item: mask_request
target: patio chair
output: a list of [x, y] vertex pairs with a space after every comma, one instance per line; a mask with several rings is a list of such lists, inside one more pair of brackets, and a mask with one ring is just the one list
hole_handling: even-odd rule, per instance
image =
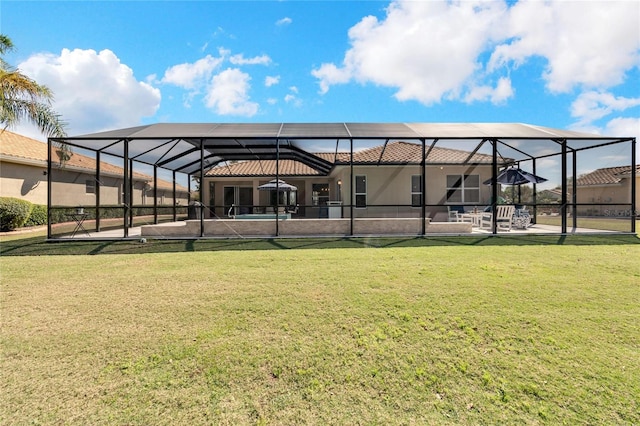
[[512, 221], [512, 225], [517, 228], [524, 229], [528, 228], [531, 224], [531, 216], [529, 212], [525, 206], [521, 208], [516, 208], [513, 217]]
[[[497, 230], [504, 229], [511, 231], [512, 227], [512, 222], [515, 210], [515, 205], [498, 205], [496, 211], [496, 226]], [[493, 214], [489, 212], [483, 215], [481, 221], [481, 226], [491, 228], [492, 224]]]
[[451, 222], [460, 222], [464, 221], [462, 216], [464, 213], [464, 206], [460, 205], [450, 205], [452, 206], [447, 206], [448, 212], [448, 221]]

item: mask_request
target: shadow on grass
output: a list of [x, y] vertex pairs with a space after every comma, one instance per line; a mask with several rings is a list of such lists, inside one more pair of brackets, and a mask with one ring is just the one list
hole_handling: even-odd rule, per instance
[[134, 241], [68, 241], [56, 243], [47, 242], [43, 236], [5, 241], [0, 242], [0, 256], [82, 255], [162, 253], [173, 252], [191, 252], [253, 250], [270, 250], [356, 248], [418, 247], [459, 246], [506, 246], [557, 245], [574, 246], [597, 245], [640, 245], [639, 236], [615, 234], [611, 235], [547, 236], [525, 235], [501, 236], [472, 236], [466, 237], [454, 236], [400, 237], [306, 238], [239, 239], [217, 240], [210, 239], [192, 240], [149, 240], [145, 243]]

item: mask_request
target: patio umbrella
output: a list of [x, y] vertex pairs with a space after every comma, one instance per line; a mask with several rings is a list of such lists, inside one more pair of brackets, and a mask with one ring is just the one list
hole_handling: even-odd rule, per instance
[[278, 180], [274, 179], [265, 184], [258, 186], [257, 190], [273, 191], [277, 190], [280, 192], [296, 191], [297, 187], [294, 186], [287, 183], [282, 180]]
[[[530, 183], [534, 183], [534, 184], [546, 182], [547, 179], [540, 177], [516, 167], [511, 166], [500, 172], [497, 176], [497, 183], [505, 185], [520, 185]], [[492, 179], [489, 179], [483, 182], [486, 185], [492, 185]]]

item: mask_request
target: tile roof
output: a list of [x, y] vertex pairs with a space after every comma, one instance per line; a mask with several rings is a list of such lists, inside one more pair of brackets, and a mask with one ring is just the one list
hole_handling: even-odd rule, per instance
[[[387, 143], [386, 147], [382, 145], [354, 152], [354, 163], [359, 164], [386, 164], [420, 164], [422, 156], [422, 145], [401, 141]], [[237, 162], [226, 165], [219, 165], [209, 170], [205, 175], [209, 176], [254, 176], [275, 175], [275, 160], [250, 160]], [[429, 154], [428, 161], [433, 163], [448, 164], [460, 164], [465, 162], [471, 153], [466, 151], [439, 147], [435, 146]], [[322, 175], [318, 171], [295, 160], [281, 160], [279, 174], [283, 176], [316, 175]], [[324, 152], [312, 154], [336, 165], [349, 165], [350, 154], [346, 152]], [[492, 164], [492, 156], [476, 153], [470, 158], [469, 163]]]
[[[5, 130], [0, 133], [0, 156], [3, 160], [12, 159], [17, 162], [29, 162], [39, 164], [45, 169], [47, 165], [47, 144], [37, 140]], [[89, 172], [95, 171], [95, 159], [78, 153], [73, 153], [70, 159], [65, 162], [65, 166], [71, 168], [87, 170]], [[123, 175], [123, 169], [110, 163], [102, 161], [100, 164], [101, 172], [119, 176]], [[158, 188], [168, 189], [172, 189], [173, 183], [158, 178]], [[140, 173], [134, 172], [134, 178], [145, 181], [152, 182], [153, 177]], [[185, 191], [188, 189], [180, 185], [176, 185], [177, 191]], [[57, 161], [59, 157], [56, 153], [52, 153], [52, 158]], [[51, 150], [57, 150], [53, 146]]]
[[[386, 146], [382, 145], [359, 151], [354, 152], [354, 162], [359, 163], [376, 163], [381, 162], [381, 164], [413, 163], [420, 164], [422, 157], [422, 146], [418, 144], [401, 141], [388, 143]], [[427, 161], [433, 163], [460, 164], [465, 162], [471, 153], [467, 151], [440, 147], [436, 146], [430, 151]], [[472, 163], [492, 163], [492, 156], [483, 154], [476, 154], [467, 162]], [[348, 153], [346, 159], [341, 161], [348, 161]]]
[[[577, 178], [577, 186], [603, 185], [611, 185], [620, 183], [625, 178], [630, 177], [631, 173], [631, 166], [619, 166], [615, 167], [605, 168], [598, 169], [592, 172]], [[640, 165], [636, 165], [636, 177], [640, 177]]]
[[[220, 165], [213, 168], [206, 173], [207, 176], [276, 176], [276, 160], [252, 160], [250, 161], [242, 161], [225, 165]], [[309, 176], [320, 175], [320, 172], [298, 161], [292, 160], [280, 160], [279, 169], [279, 175], [284, 176]]]

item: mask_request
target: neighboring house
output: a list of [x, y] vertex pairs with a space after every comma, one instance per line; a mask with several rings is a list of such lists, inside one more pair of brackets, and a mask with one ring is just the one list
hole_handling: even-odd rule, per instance
[[[585, 214], [589, 214], [611, 216], [630, 216], [631, 192], [631, 166], [620, 166], [616, 167], [601, 168], [577, 178], [577, 204], [596, 204], [588, 206], [582, 206], [578, 209]], [[636, 202], [640, 201], [640, 165], [635, 165], [636, 192], [635, 196]]]
[[[415, 143], [396, 141], [375, 147], [353, 152], [353, 203], [351, 199], [350, 169], [350, 154], [344, 152], [311, 154], [331, 164], [330, 170], [325, 173], [294, 160], [280, 160], [278, 176], [298, 188], [295, 201], [286, 204], [299, 204], [298, 217], [349, 217], [350, 209], [345, 207], [335, 210], [335, 204], [354, 205], [354, 217], [420, 217], [423, 197], [430, 217], [447, 210], [445, 205], [465, 205], [469, 207], [488, 205], [491, 195], [491, 187], [481, 184], [492, 176], [492, 156], [453, 149], [433, 147], [428, 154], [425, 174], [426, 192], [422, 192], [422, 146]], [[262, 211], [274, 203], [272, 192], [258, 190], [258, 186], [276, 177], [276, 162], [272, 160], [246, 160], [217, 166], [206, 172], [203, 199], [210, 206], [217, 206], [209, 211], [221, 218], [227, 214], [232, 204], [238, 206], [235, 213], [246, 213]], [[280, 204], [285, 204], [282, 198]]]
[[[6, 130], [0, 133], [0, 196], [20, 198], [36, 204], [47, 205], [47, 144]], [[58, 149], [52, 148], [53, 199], [52, 206], [96, 206], [96, 159], [76, 152], [71, 152], [69, 158], [63, 161], [64, 154]], [[123, 169], [106, 161], [100, 161], [100, 204], [104, 206], [122, 206], [123, 182]], [[153, 205], [153, 178], [145, 174], [133, 172], [133, 205]], [[173, 206], [173, 183], [158, 178], [157, 196], [159, 205]], [[187, 188], [176, 184], [176, 204], [186, 206], [189, 200]]]
[[[547, 189], [537, 192], [537, 201], [541, 203], [560, 203], [562, 200], [562, 190], [558, 188], [551, 189]], [[570, 197], [569, 193], [567, 197]]]

